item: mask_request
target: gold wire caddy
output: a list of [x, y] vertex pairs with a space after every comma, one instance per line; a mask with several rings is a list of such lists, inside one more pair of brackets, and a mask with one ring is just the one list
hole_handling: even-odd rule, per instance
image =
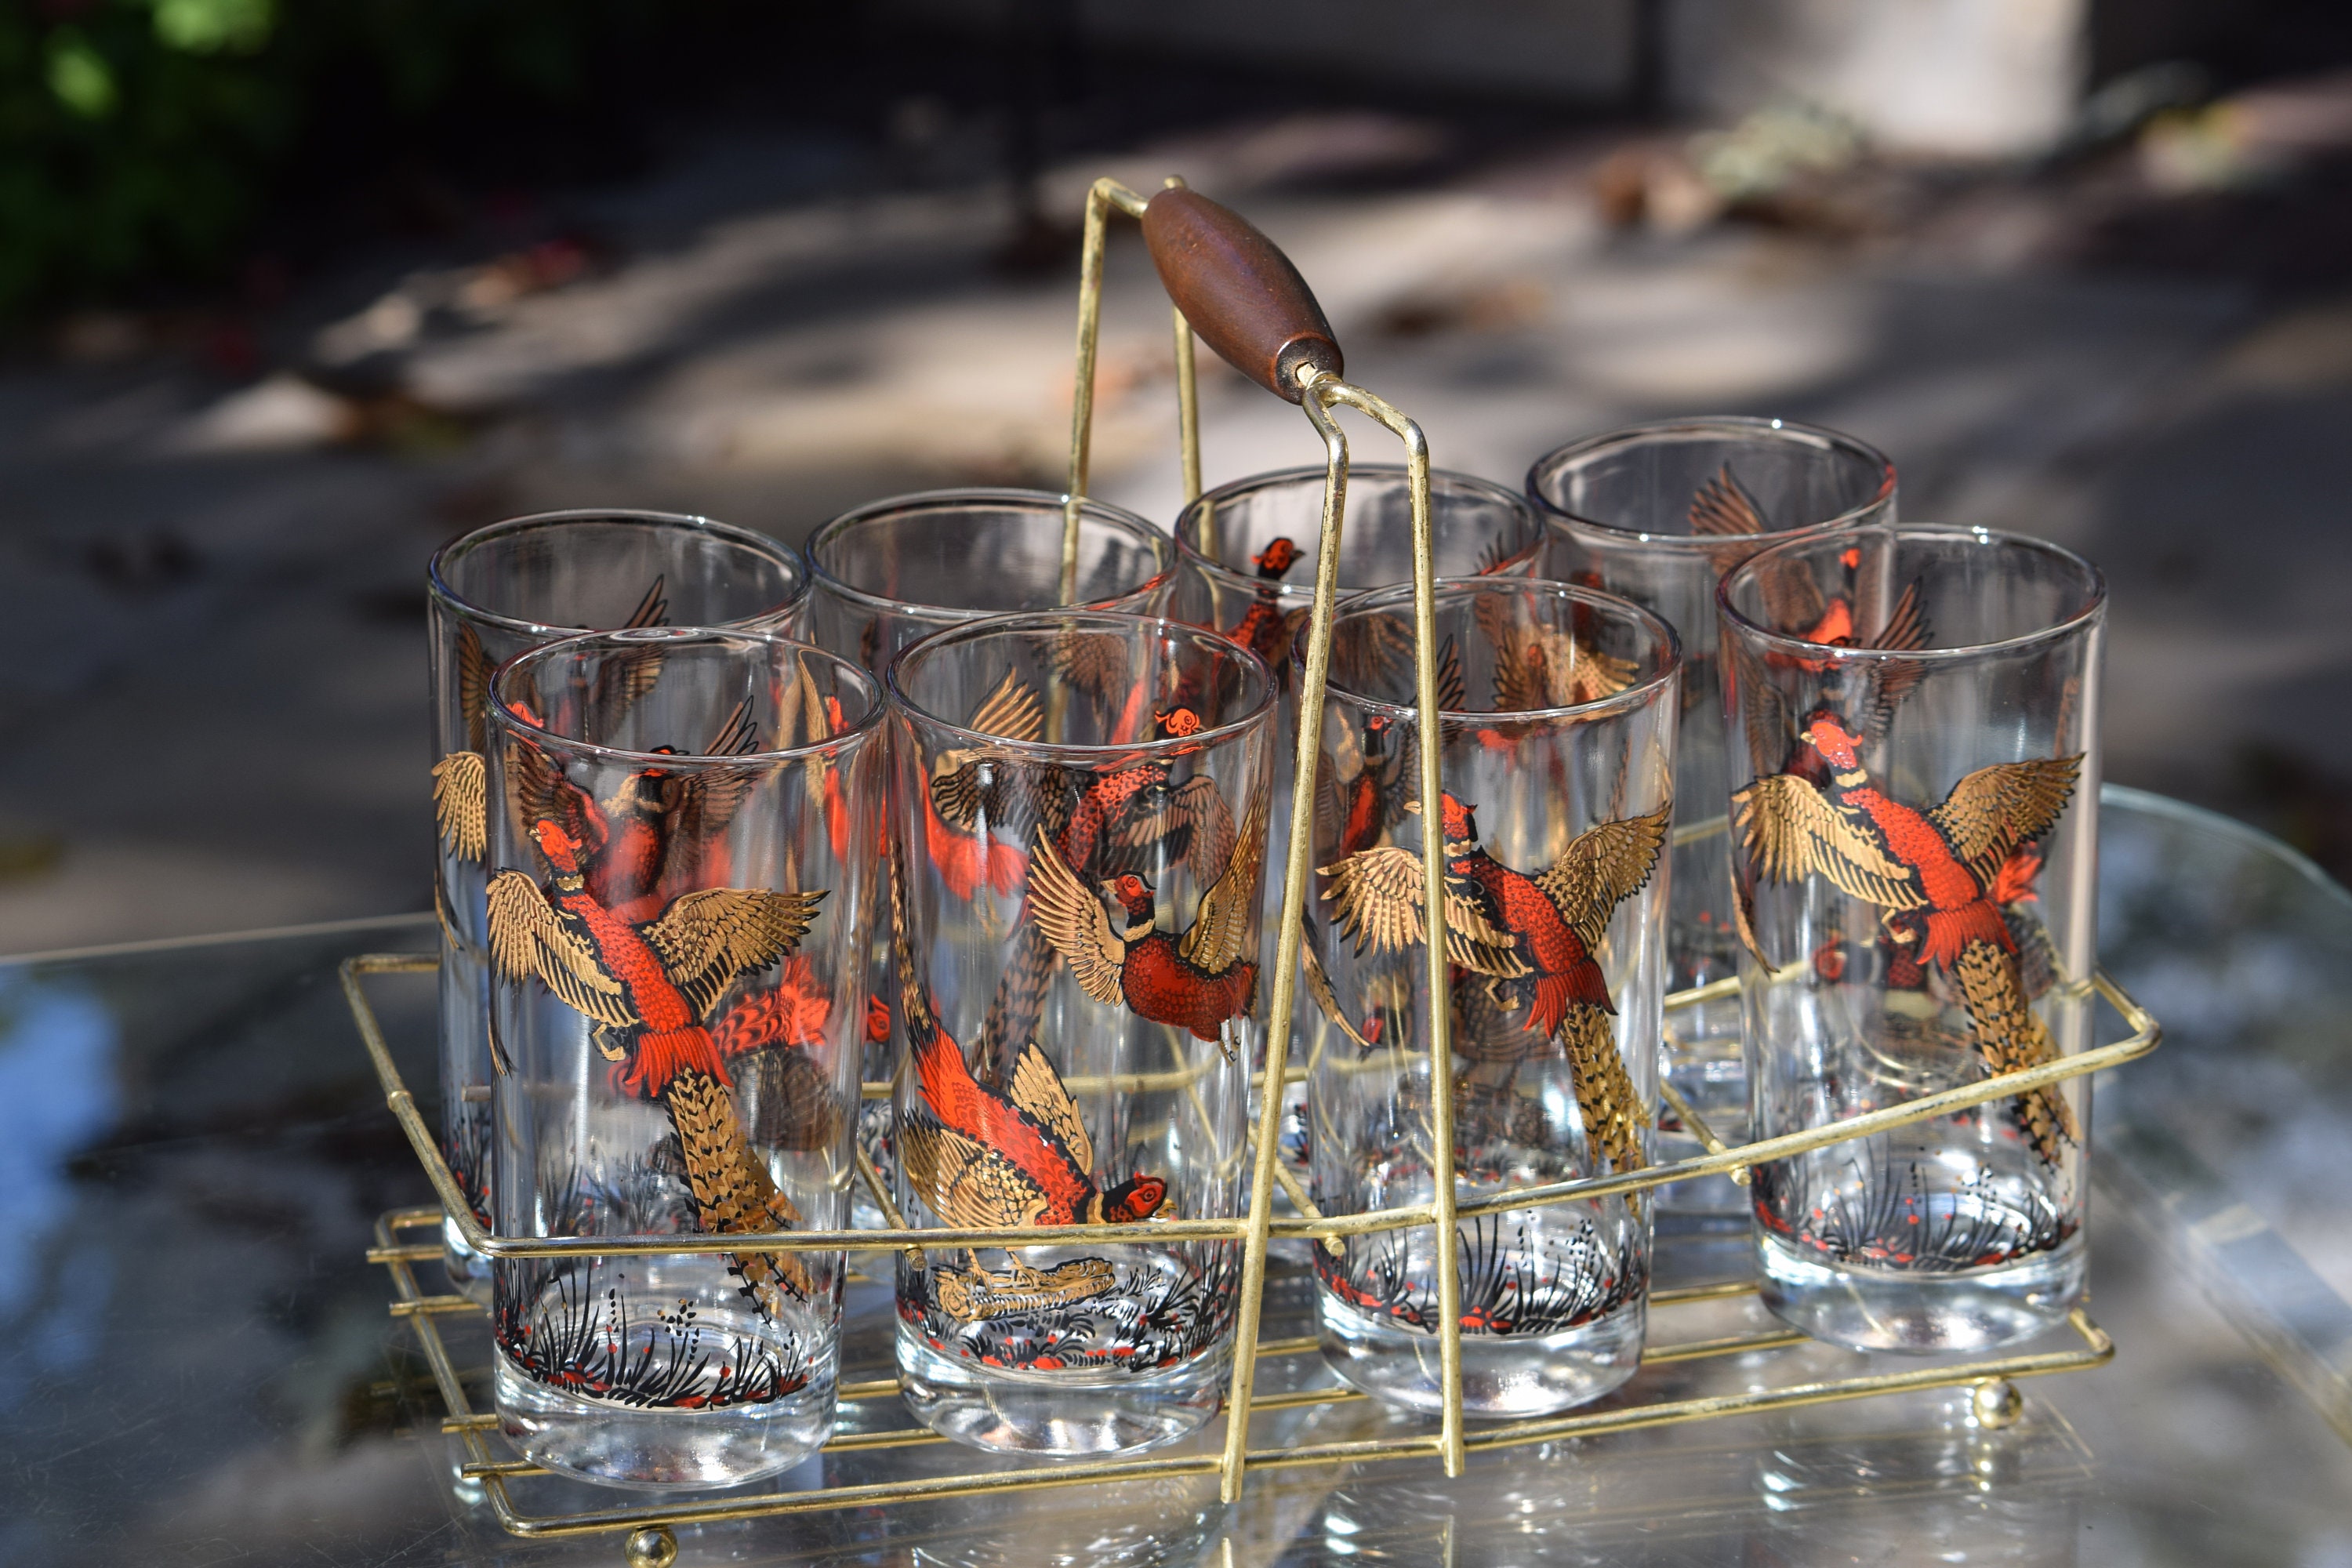
[[[367, 954], [344, 961], [341, 982], [385, 1094], [441, 1204], [382, 1215], [368, 1259], [388, 1268], [395, 1288], [391, 1314], [409, 1321], [465, 1456], [458, 1473], [478, 1485], [503, 1529], [526, 1539], [624, 1532], [630, 1563], [660, 1565], [675, 1559], [678, 1526], [1155, 1478], [1216, 1477], [1222, 1502], [1237, 1501], [1250, 1470], [1433, 1457], [1454, 1478], [1474, 1452], [1935, 1388], [1971, 1387], [1974, 1415], [1987, 1427], [2011, 1425], [2021, 1406], [2012, 1380], [2103, 1365], [2115, 1343], [2080, 1308], [2068, 1320], [2079, 1345], [1693, 1398], [1465, 1427], [1456, 1225], [1510, 1211], [1603, 1198], [1720, 1173], [1745, 1183], [1750, 1167], [2011, 1097], [2137, 1059], [2161, 1039], [2158, 1023], [2101, 972], [2061, 988], [2105, 1000], [2131, 1032], [2123, 1040], [1800, 1132], [1728, 1148], [1663, 1078], [1660, 1095], [1705, 1153], [1634, 1171], [1518, 1187], [1465, 1202], [1455, 1193], [1451, 1074], [1432, 1073], [1433, 1197], [1424, 1203], [1348, 1215], [1322, 1216], [1279, 1163], [1280, 1086], [1307, 1076], [1287, 1061], [1288, 1028], [1268, 1027], [1246, 1211], [1229, 1219], [1177, 1219], [1087, 1227], [1099, 1241], [1226, 1240], [1243, 1243], [1234, 1360], [1221, 1452], [1105, 1461], [1031, 1463], [1023, 1468], [562, 1512], [530, 1512], [513, 1487], [549, 1471], [497, 1455], [488, 1439], [498, 1416], [474, 1409], [437, 1320], [482, 1310], [470, 1298], [425, 1292], [414, 1267], [442, 1257], [442, 1243], [403, 1241], [407, 1233], [449, 1226], [486, 1259], [736, 1252], [1025, 1246], [1067, 1239], [1066, 1226], [919, 1227], [904, 1225], [886, 1184], [860, 1148], [856, 1170], [887, 1222], [884, 1229], [612, 1237], [498, 1237], [480, 1226], [392, 1057], [362, 982], [370, 975], [433, 973], [432, 954]], [[1201, 495], [1195, 332], [1262, 386], [1301, 406], [1326, 446], [1327, 467], [1314, 593], [1304, 646], [1289, 855], [1285, 867], [1269, 1020], [1291, 1018], [1312, 858], [1312, 817], [1350, 453], [1335, 410], [1351, 406], [1403, 444], [1412, 521], [1417, 705], [1424, 733], [1437, 733], [1439, 708], [1428, 444], [1418, 424], [1343, 376], [1339, 349], [1297, 269], [1253, 227], [1172, 179], [1150, 200], [1107, 178], [1090, 188], [1084, 228], [1069, 485], [1066, 499], [1062, 600], [1074, 598], [1080, 503], [1087, 490], [1105, 249], [1111, 210], [1141, 219], [1172, 307], [1185, 499]], [[1344, 1387], [1255, 1394], [1257, 1363], [1316, 1352], [1317, 1340], [1259, 1338], [1270, 1241], [1281, 1237], [1319, 1241], [1424, 1226], [1433, 1228], [1442, 1410], [1433, 1430], [1369, 1439], [1251, 1447], [1253, 1416], [1367, 1397]], [[1643, 1365], [1780, 1351], [1811, 1342], [1791, 1329], [1649, 1346]], [[836, 1431], [825, 1455], [946, 1443], [928, 1427]], [[1752, 1294], [1752, 1280], [1652, 1292], [1652, 1306], [1670, 1309]], [[1444, 868], [1439, 835], [1423, 835], [1424, 907], [1443, 921]], [[1665, 997], [1667, 1014], [1738, 994], [1730, 978]], [[895, 1398], [895, 1377], [840, 1385], [845, 1406]], [[1447, 1008], [1432, 1005], [1427, 1048], [1435, 1059], [1449, 1052]], [[1438, 748], [1420, 747], [1420, 797], [1440, 794]], [[1445, 943], [1425, 942], [1433, 998], [1445, 995]], [[1678, 841], [1726, 829], [1719, 818], [1676, 828]], [[1300, 1212], [1294, 1217], [1273, 1213], [1277, 1184]], [[888, 1099], [887, 1080], [864, 1085], [866, 1099]]]

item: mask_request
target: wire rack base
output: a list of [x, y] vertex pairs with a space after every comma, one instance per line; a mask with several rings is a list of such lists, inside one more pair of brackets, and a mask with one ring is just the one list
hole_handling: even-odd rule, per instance
[[[1040, 1461], [1013, 1468], [782, 1491], [751, 1489], [716, 1499], [659, 1500], [569, 1512], [539, 1510], [517, 1492], [551, 1473], [528, 1461], [503, 1457], [494, 1442], [499, 1417], [475, 1407], [440, 1322], [482, 1316], [483, 1309], [467, 1296], [426, 1291], [417, 1275], [444, 1258], [442, 1206], [394, 1209], [379, 1218], [368, 1259], [387, 1268], [394, 1289], [390, 1314], [408, 1321], [446, 1410], [441, 1427], [460, 1443], [459, 1477], [481, 1488], [484, 1500], [504, 1530], [525, 1539], [621, 1534], [627, 1561], [659, 1568], [676, 1557], [676, 1531], [700, 1524], [1146, 1479], [1219, 1476], [1228, 1462], [1217, 1452], [1081, 1463]], [[2009, 1426], [2022, 1412], [2016, 1380], [2096, 1367], [2113, 1359], [2115, 1342], [2080, 1308], [2066, 1321], [2074, 1342], [2061, 1349], [1981, 1357], [1686, 1399], [1618, 1397], [1608, 1407], [1536, 1419], [1490, 1422], [1462, 1429], [1462, 1448], [1470, 1453], [1937, 1389], [1970, 1388], [1972, 1417], [1984, 1427]], [[1753, 1280], [1653, 1291], [1652, 1337], [1642, 1367], [1791, 1352], [1815, 1342], [1790, 1328], [1678, 1341], [1670, 1331], [1678, 1310], [1752, 1296]], [[359, 1028], [386, 1080], [387, 1097], [430, 1176], [447, 1173], [392, 1062], [359, 974], [431, 972], [435, 961], [425, 955], [373, 955], [345, 963], [346, 988]], [[1374, 1439], [1242, 1447], [1244, 1472], [1407, 1458], [1443, 1459], [1443, 1437], [1433, 1418], [1425, 1432]], [[824, 1456], [939, 1445], [949, 1440], [919, 1425], [874, 1430], [854, 1415], [838, 1422]], [[1255, 1394], [1249, 1416], [1364, 1401], [1366, 1395], [1341, 1386]], [[2101, 976], [2094, 985], [2138, 1030], [2132, 1039], [2079, 1057], [2128, 1058], [2154, 1047], [2154, 1023]], [[837, 1397], [853, 1413], [898, 1398], [896, 1377], [842, 1384]], [[1259, 1365], [1318, 1354], [1316, 1338], [1259, 1339], [1251, 1359]], [[1709, 1154], [1702, 1163], [1717, 1170], [1746, 1151], [1727, 1149], [1680, 1105]], [[879, 1251], [899, 1244], [894, 1232], [877, 1229], [856, 1239]]]

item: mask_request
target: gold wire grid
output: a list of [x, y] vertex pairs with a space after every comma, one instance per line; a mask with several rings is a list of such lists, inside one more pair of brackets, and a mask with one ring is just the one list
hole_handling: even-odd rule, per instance
[[[432, 971], [433, 956], [367, 955], [344, 963], [342, 984], [388, 1099], [443, 1206], [386, 1215], [370, 1258], [392, 1269], [399, 1294], [392, 1311], [411, 1320], [469, 1457], [463, 1473], [480, 1481], [502, 1525], [525, 1537], [630, 1531], [631, 1560], [664, 1564], [675, 1552], [672, 1525], [1149, 1478], [1216, 1475], [1223, 1502], [1237, 1501], [1249, 1469], [1434, 1456], [1452, 1478], [1475, 1451], [1921, 1389], [1976, 1384], [1979, 1415], [1995, 1425], [2015, 1418], [2011, 1379], [2099, 1365], [2113, 1355], [2113, 1342], [2079, 1309], [2070, 1319], [2081, 1348], [1516, 1422], [1465, 1431], [1462, 1393], [1457, 1222], [1515, 1210], [1609, 1197], [1719, 1173], [1744, 1181], [1749, 1167], [1990, 1102], [2136, 1059], [2158, 1043], [2158, 1024], [2102, 973], [2067, 987], [2077, 999], [2095, 991], [2134, 1031], [2121, 1042], [1782, 1137], [1728, 1148], [1668, 1083], [1661, 1095], [1706, 1152], [1639, 1171], [1529, 1185], [1461, 1202], [1454, 1184], [1452, 1075], [1433, 1073], [1433, 1195], [1430, 1202], [1349, 1215], [1319, 1215], [1294, 1179], [1280, 1182], [1300, 1215], [1274, 1215], [1282, 1096], [1271, 1086], [1304, 1079], [1286, 1056], [1312, 858], [1313, 809], [1350, 455], [1336, 411], [1352, 407], [1404, 446], [1413, 544], [1416, 705], [1423, 734], [1440, 733], [1429, 447], [1419, 425], [1371, 392], [1309, 364], [1292, 391], [1327, 448], [1326, 482], [1299, 696], [1290, 839], [1284, 874], [1249, 1202], [1242, 1216], [1088, 1226], [1089, 1238], [1105, 1243], [1223, 1239], [1244, 1244], [1234, 1341], [1251, 1352], [1234, 1356], [1222, 1454], [1075, 1463], [667, 1505], [656, 1502], [564, 1515], [531, 1515], [516, 1507], [508, 1482], [542, 1471], [529, 1463], [497, 1459], [487, 1445], [497, 1417], [471, 1411], [435, 1322], [440, 1314], [478, 1310], [467, 1298], [422, 1293], [411, 1266], [441, 1254], [438, 1245], [401, 1244], [397, 1234], [447, 1220], [474, 1250], [489, 1260], [714, 1252], [1001, 1247], [1067, 1242], [1067, 1226], [908, 1227], [861, 1149], [856, 1165], [888, 1224], [885, 1229], [618, 1237], [495, 1237], [480, 1226], [393, 1061], [361, 983], [362, 975]], [[1254, 1396], [1257, 1362], [1311, 1352], [1313, 1340], [1258, 1340], [1269, 1241], [1281, 1237], [1321, 1240], [1432, 1226], [1442, 1401], [1437, 1432], [1254, 1450], [1247, 1446], [1254, 1414], [1362, 1397], [1346, 1390]], [[1081, 505], [1087, 487], [1104, 265], [1110, 214], [1142, 217], [1148, 199], [1108, 178], [1088, 191], [1083, 236], [1069, 482], [1065, 500], [1061, 601], [1075, 600]], [[1188, 503], [1202, 495], [1193, 327], [1172, 303], [1182, 481]], [[1788, 1348], [1805, 1336], [1780, 1331], [1649, 1350], [1644, 1363]], [[1442, 837], [1423, 835], [1423, 908], [1439, 922], [1445, 906]], [[941, 1441], [928, 1429], [836, 1435], [826, 1451], [844, 1452]], [[1666, 997], [1669, 1013], [1738, 994], [1729, 979]], [[1656, 1307], [1746, 1294], [1752, 1285], [1654, 1293]], [[1419, 747], [1421, 799], [1441, 794], [1439, 747]], [[1433, 1060], [1449, 1055], [1447, 1008], [1433, 1000], [1428, 1037]], [[1432, 999], [1446, 995], [1445, 945], [1425, 943]], [[844, 1385], [839, 1398], [852, 1404], [895, 1394], [896, 1380]], [[1717, 819], [1676, 829], [1676, 841], [1724, 829]], [[864, 1085], [866, 1098], [887, 1098], [887, 1082]], [[1800, 964], [1769, 977], [1768, 984], [1794, 979]]]
[[[906, 1227], [715, 1236], [580, 1238], [496, 1237], [480, 1227], [393, 1058], [363, 984], [368, 975], [433, 973], [433, 954], [369, 954], [345, 960], [340, 973], [353, 1016], [393, 1110], [443, 1205], [391, 1211], [379, 1220], [368, 1260], [388, 1268], [396, 1289], [391, 1315], [408, 1320], [448, 1413], [442, 1428], [462, 1443], [461, 1475], [478, 1483], [501, 1527], [523, 1538], [629, 1533], [631, 1561], [659, 1563], [677, 1526], [1155, 1478], [1213, 1476], [1235, 1497], [1248, 1470], [1445, 1456], [1444, 1432], [1250, 1448], [1250, 1419], [1260, 1414], [1363, 1400], [1353, 1389], [1307, 1389], [1256, 1397], [1252, 1380], [1226, 1405], [1228, 1440], [1222, 1453], [1108, 1461], [1040, 1462], [1025, 1468], [682, 1502], [656, 1501], [566, 1513], [533, 1513], [517, 1500], [511, 1484], [550, 1473], [530, 1462], [499, 1458], [489, 1442], [499, 1417], [474, 1409], [437, 1320], [482, 1312], [469, 1297], [425, 1292], [415, 1267], [442, 1258], [445, 1219], [478, 1251], [493, 1259], [659, 1253], [886, 1248], [916, 1244], [964, 1247], [1066, 1241], [1066, 1226], [970, 1230]], [[2012, 1380], [2095, 1367], [2113, 1358], [2114, 1341], [2080, 1308], [2067, 1321], [2079, 1343], [2066, 1348], [1486, 1426], [1460, 1438], [1465, 1454], [1921, 1390], [1972, 1386], [1979, 1417], [1993, 1426], [2015, 1418]], [[2155, 1021], [2102, 973], [2076, 989], [2105, 999], [2134, 1032], [2126, 1039], [2031, 1069], [2004, 1075], [1804, 1132], [1727, 1149], [1669, 1089], [1668, 1100], [1709, 1152], [1629, 1174], [1519, 1188], [1454, 1206], [1460, 1218], [1652, 1187], [1807, 1152], [2132, 1061], [2155, 1047], [2161, 1034]], [[1192, 1237], [1251, 1242], [1263, 1281], [1264, 1237], [1360, 1235], [1434, 1223], [1435, 1205], [1420, 1205], [1356, 1215], [1291, 1218], [1263, 1216], [1089, 1228], [1107, 1241]], [[1650, 1345], [1642, 1355], [1644, 1367], [1778, 1351], [1811, 1342], [1793, 1329]], [[928, 1427], [838, 1432], [822, 1452], [842, 1454], [946, 1442]], [[1653, 1292], [1651, 1306], [1666, 1310], [1749, 1296], [1751, 1281]], [[1234, 1358], [1249, 1364], [1314, 1353], [1315, 1338], [1256, 1341], [1253, 1312], [1252, 1353]], [[897, 1379], [843, 1383], [837, 1397], [855, 1406], [897, 1396]], [[1725, 994], [1712, 985], [1669, 997], [1672, 1011]], [[861, 1154], [859, 1172], [887, 1204], [887, 1191]], [[1441, 1320], [1439, 1338], [1460, 1343], [1458, 1317]], [[887, 1098], [887, 1082], [868, 1082], [867, 1098]], [[419, 1230], [434, 1233], [425, 1243], [402, 1239]], [[1258, 1164], [1278, 1156], [1261, 1144]]]

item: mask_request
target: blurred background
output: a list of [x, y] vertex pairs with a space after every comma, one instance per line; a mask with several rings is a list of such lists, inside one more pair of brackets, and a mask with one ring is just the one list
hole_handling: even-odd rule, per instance
[[[1171, 172], [1246, 213], [1297, 259], [1349, 348], [1350, 374], [1422, 419], [1439, 463], [1512, 484], [1551, 445], [1635, 418], [1718, 411], [1784, 416], [1847, 428], [1896, 458], [1905, 516], [2022, 530], [2084, 551], [2111, 574], [2108, 776], [2230, 810], [2352, 873], [2352, 9], [2307, 0], [899, 0], [824, 8], [769, 0], [0, 0], [0, 952], [35, 951], [428, 907], [423, 564], [440, 542], [505, 514], [597, 503], [703, 511], [792, 540], [859, 500], [945, 482], [1061, 483], [1081, 193], [1101, 173], [1148, 189]], [[1113, 246], [1097, 489], [1166, 523], [1178, 498], [1165, 305], [1130, 226]], [[1203, 374], [1207, 480], [1320, 457], [1305, 421], [1219, 366]]]

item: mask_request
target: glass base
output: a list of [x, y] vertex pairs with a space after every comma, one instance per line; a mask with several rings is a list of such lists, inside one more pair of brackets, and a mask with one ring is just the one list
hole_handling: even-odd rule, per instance
[[465, 1242], [455, 1223], [445, 1215], [443, 1229], [445, 1245], [444, 1264], [452, 1289], [486, 1309], [491, 1307], [492, 1294], [491, 1272], [488, 1262]]
[[1937, 1272], [1824, 1263], [1769, 1231], [1759, 1231], [1756, 1240], [1761, 1299], [1779, 1318], [1814, 1338], [1854, 1349], [1917, 1353], [1987, 1351], [2032, 1338], [2062, 1323], [2084, 1297], [2087, 1268], [2087, 1247], [2079, 1230], [2053, 1248], [1979, 1269]]
[[1231, 1378], [1231, 1340], [1178, 1366], [1152, 1373], [1093, 1377], [1066, 1373], [1036, 1373], [989, 1368], [931, 1349], [917, 1328], [902, 1321], [898, 1326], [897, 1358], [904, 1403], [922, 1424], [953, 1441], [990, 1451], [1060, 1456], [1116, 1457], [1159, 1447], [1190, 1436], [1217, 1413]]
[[[501, 1346], [496, 1354], [493, 1394], [504, 1433], [526, 1459], [563, 1474], [609, 1486], [647, 1489], [730, 1487], [771, 1476], [803, 1462], [830, 1437], [834, 1422], [837, 1372], [828, 1335], [809, 1331], [814, 1325], [777, 1327], [751, 1310], [703, 1307], [697, 1313], [700, 1338], [688, 1361], [664, 1365], [656, 1341], [618, 1345], [614, 1365], [660, 1380], [653, 1388], [601, 1397], [566, 1392], [527, 1373]], [[788, 1368], [794, 1384], [775, 1397], [693, 1406], [697, 1397], [720, 1398], [742, 1383], [741, 1370], [724, 1363], [757, 1358], [771, 1371]], [[633, 1323], [654, 1323], [676, 1301], [614, 1295], [606, 1299]], [[821, 1362], [801, 1360], [810, 1343], [827, 1346]]]
[[[1482, 1418], [1526, 1418], [1556, 1413], [1593, 1400], [1622, 1384], [1639, 1366], [1645, 1329], [1645, 1307], [1638, 1301], [1579, 1327], [1547, 1335], [1508, 1336], [1470, 1333], [1462, 1338], [1462, 1381], [1465, 1414]], [[1443, 1406], [1439, 1342], [1434, 1335], [1402, 1327], [1392, 1319], [1362, 1313], [1325, 1290], [1319, 1294], [1320, 1346], [1325, 1361], [1342, 1380], [1377, 1400], [1416, 1412], [1437, 1414]]]

